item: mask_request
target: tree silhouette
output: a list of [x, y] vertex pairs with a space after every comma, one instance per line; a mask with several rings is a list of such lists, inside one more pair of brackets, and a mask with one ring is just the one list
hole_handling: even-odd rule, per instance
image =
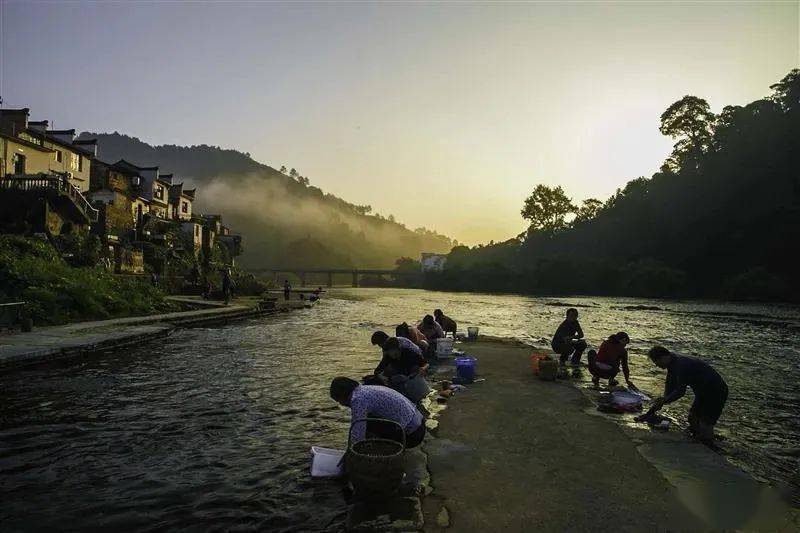
[[696, 167], [703, 155], [707, 150], [711, 142], [716, 117], [710, 110], [708, 102], [701, 98], [687, 95], [680, 100], [670, 105], [662, 115], [660, 129], [661, 133], [678, 140], [674, 147], [671, 157], [667, 160], [666, 165], [669, 170], [678, 170], [688, 164]]
[[573, 222], [576, 224], [593, 220], [603, 208], [603, 202], [597, 199], [591, 198], [584, 200], [581, 206], [577, 209], [575, 218]]
[[525, 201], [521, 214], [523, 218], [531, 222], [531, 228], [535, 230], [555, 231], [566, 227], [566, 217], [576, 209], [560, 185], [552, 188], [541, 184], [535, 187], [532, 193]]
[[793, 69], [779, 82], [769, 87], [774, 91], [772, 99], [778, 103], [785, 111], [796, 111], [800, 110], [800, 69]]

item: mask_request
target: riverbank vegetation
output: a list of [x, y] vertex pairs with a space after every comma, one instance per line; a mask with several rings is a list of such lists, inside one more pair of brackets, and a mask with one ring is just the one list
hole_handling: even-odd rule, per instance
[[37, 325], [51, 325], [77, 321], [149, 314], [174, 310], [174, 306], [165, 300], [163, 292], [146, 281], [144, 277], [116, 276], [97, 264], [92, 258], [93, 248], [90, 241], [76, 248], [76, 253], [73, 257], [76, 266], [70, 265], [52, 244], [36, 237], [26, 237], [0, 234], [0, 301], [26, 301], [25, 312]]
[[635, 178], [605, 201], [589, 198], [577, 205], [560, 187], [537, 186], [522, 208], [522, 216], [531, 223], [527, 232], [505, 242], [470, 248], [459, 246], [451, 251], [444, 271], [426, 276], [426, 286], [437, 289], [551, 293], [574, 293], [660, 297], [718, 297], [735, 299], [800, 300], [800, 289], [793, 252], [800, 239], [800, 70], [795, 69], [774, 85], [770, 96], [743, 106], [729, 105], [716, 115], [704, 99], [688, 95], [671, 105], [661, 116], [660, 131], [676, 140], [672, 154], [654, 176]]

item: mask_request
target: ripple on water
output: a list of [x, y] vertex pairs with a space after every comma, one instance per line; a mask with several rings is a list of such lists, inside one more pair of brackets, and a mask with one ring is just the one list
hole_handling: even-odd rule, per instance
[[[578, 307], [589, 342], [595, 346], [609, 334], [623, 329], [632, 336], [631, 365], [638, 384], [655, 393], [663, 386], [663, 372], [650, 365], [645, 353], [656, 343], [712, 360], [731, 386], [731, 396], [719, 429], [728, 435], [726, 448], [737, 462], [769, 479], [791, 481], [796, 471], [800, 433], [797, 416], [800, 353], [792, 326], [800, 323], [800, 308], [733, 304], [574, 297], [554, 299], [391, 290], [357, 289], [331, 293], [314, 309], [215, 328], [181, 330], [163, 340], [104, 357], [23, 370], [0, 376], [5, 401], [0, 403], [0, 474], [9, 493], [0, 512], [5, 530], [60, 529], [65, 523], [76, 529], [198, 530], [265, 529], [272, 531], [336, 531], [343, 522], [341, 485], [331, 481], [312, 481], [308, 475], [308, 448], [313, 444], [343, 447], [349, 415], [328, 398], [329, 379], [336, 375], [362, 376], [373, 369], [379, 355], [368, 342], [375, 328], [390, 332], [399, 321], [415, 321], [439, 306], [464, 325], [480, 326], [482, 334], [518, 338], [545, 349], [566, 305]], [[669, 415], [684, 424], [688, 399], [669, 409]]]

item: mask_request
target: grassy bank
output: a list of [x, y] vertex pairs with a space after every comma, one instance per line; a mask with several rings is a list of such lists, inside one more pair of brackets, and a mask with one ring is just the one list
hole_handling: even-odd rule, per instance
[[35, 238], [0, 234], [0, 301], [26, 301], [26, 314], [38, 325], [51, 325], [83, 320], [113, 318], [176, 310], [175, 305], [165, 301], [163, 293], [143, 280], [117, 277], [100, 267], [73, 267], [66, 263], [48, 242]]

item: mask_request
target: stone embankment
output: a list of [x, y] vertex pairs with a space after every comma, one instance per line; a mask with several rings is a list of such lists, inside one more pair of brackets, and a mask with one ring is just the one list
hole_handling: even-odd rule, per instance
[[75, 323], [59, 326], [37, 328], [30, 332], [0, 335], [0, 369], [5, 369], [84, 355], [95, 352], [109, 350], [163, 336], [180, 327], [190, 327], [224, 323], [275, 311], [270, 309], [264, 309], [256, 299], [241, 299], [229, 305], [188, 298], [173, 298], [174, 301], [196, 308], [188, 311], [97, 321]]

